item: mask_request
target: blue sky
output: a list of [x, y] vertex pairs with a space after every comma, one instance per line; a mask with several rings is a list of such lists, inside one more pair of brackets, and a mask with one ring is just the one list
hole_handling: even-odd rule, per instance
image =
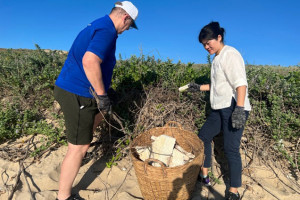
[[[225, 43], [238, 49], [244, 58], [246, 64], [265, 65], [276, 65], [285, 66], [300, 65], [300, 11], [300, 1], [296, 0], [215, 0], [211, 1], [193, 0], [132, 0], [139, 10], [139, 15], [136, 22], [140, 30], [128, 30], [118, 37], [116, 56], [122, 55], [123, 59], [129, 58], [133, 55], [140, 56], [142, 52], [146, 56], [155, 56], [155, 58], [165, 60], [169, 58], [176, 62], [183, 62], [206, 63], [207, 53], [198, 41], [198, 35], [202, 27], [212, 21], [217, 21], [226, 29]], [[34, 49], [36, 43], [43, 49], [69, 50], [75, 37], [87, 24], [98, 18], [108, 14], [116, 1], [107, 0], [0, 0], [0, 48], [21, 48]]]

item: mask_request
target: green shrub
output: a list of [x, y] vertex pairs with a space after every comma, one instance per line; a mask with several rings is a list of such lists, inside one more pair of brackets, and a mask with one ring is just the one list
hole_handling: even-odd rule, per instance
[[[66, 54], [60, 51], [44, 51], [36, 44], [36, 50], [0, 50], [0, 142], [15, 139], [25, 134], [32, 134], [41, 133], [48, 137], [43, 148], [47, 148], [52, 143], [64, 143], [62, 128], [55, 128], [45, 120], [44, 111], [51, 109], [54, 100], [53, 95], [54, 83], [66, 58]], [[252, 66], [246, 66], [249, 88], [249, 96], [252, 107], [251, 115], [247, 123], [247, 127], [258, 127], [264, 133], [264, 137], [274, 140], [278, 144], [277, 149], [292, 163], [291, 156], [284, 147], [280, 146], [281, 141], [287, 141], [295, 145], [300, 135], [300, 100], [300, 67], [294, 67]], [[193, 81], [200, 84], [210, 83], [210, 68], [211, 58], [207, 56], [208, 64], [201, 65], [190, 63], [186, 64], [174, 63], [170, 60], [165, 61], [157, 60], [153, 57], [140, 56], [140, 57], [133, 56], [127, 60], [119, 59], [113, 73], [112, 88], [116, 90], [119, 104], [113, 109], [123, 120], [123, 125], [128, 133], [133, 132], [136, 120], [137, 107], [142, 107], [146, 96], [146, 92], [157, 86], [177, 93], [178, 87]], [[202, 126], [209, 111], [209, 93], [201, 93], [197, 95], [179, 95], [180, 101], [194, 101], [193, 113], [198, 117], [194, 122], [198, 129]], [[163, 112], [166, 107], [161, 103], [157, 103], [156, 110]], [[114, 158], [119, 158], [120, 149]]]
[[282, 139], [294, 142], [300, 137], [300, 121], [299, 117], [300, 111], [299, 101], [300, 97], [300, 68], [295, 68], [292, 70], [288, 68], [285, 70], [290, 70], [288, 73], [282, 68], [267, 67], [253, 66], [248, 66], [247, 70], [249, 89], [250, 100], [253, 107], [253, 112], [258, 114], [253, 116], [256, 118], [250, 120], [254, 123], [260, 120], [260, 125], [264, 127], [267, 132], [273, 139], [278, 140]]
[[59, 133], [53, 127], [45, 122], [45, 116], [43, 116], [43, 112], [51, 107], [54, 101], [53, 94], [54, 83], [60, 71], [66, 57], [65, 53], [58, 51], [47, 51], [41, 50], [37, 44], [36, 46], [37, 50], [15, 50], [9, 49], [0, 51], [0, 96], [2, 97], [0, 103], [0, 143], [4, 142], [11, 139], [15, 139], [23, 135], [39, 133], [49, 136]]

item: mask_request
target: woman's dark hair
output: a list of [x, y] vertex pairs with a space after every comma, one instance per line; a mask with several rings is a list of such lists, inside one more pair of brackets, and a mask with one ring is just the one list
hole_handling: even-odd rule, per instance
[[199, 36], [199, 39], [198, 37], [200, 44], [204, 40], [218, 39], [218, 35], [221, 35], [222, 37], [222, 38], [221, 42], [223, 43], [224, 36], [225, 32], [225, 29], [220, 27], [219, 23], [217, 22], [212, 21], [201, 29]]

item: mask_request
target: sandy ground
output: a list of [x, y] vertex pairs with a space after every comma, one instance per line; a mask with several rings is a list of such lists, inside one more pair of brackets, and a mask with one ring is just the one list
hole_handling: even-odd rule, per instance
[[[74, 192], [78, 191], [80, 196], [88, 200], [126, 200], [143, 199], [139, 187], [133, 166], [129, 157], [126, 157], [110, 169], [105, 167], [106, 160], [103, 157], [98, 160], [92, 160], [82, 166], [76, 179], [74, 185]], [[295, 180], [282, 174], [280, 170], [275, 168], [276, 175], [271, 168], [257, 162], [254, 162], [248, 169], [243, 171], [243, 186], [238, 189], [244, 200], [270, 200], [274, 199], [289, 200], [293, 200], [300, 199], [300, 194], [299, 187], [291, 183]], [[30, 164], [32, 160], [28, 159], [24, 162], [25, 172], [29, 186], [36, 200], [55, 200], [57, 193], [60, 170], [60, 166], [67, 149], [65, 145], [46, 155], [38, 162]], [[10, 193], [8, 189], [15, 183], [19, 169], [19, 163], [10, 162], [0, 159], [0, 172], [1, 176], [0, 185], [0, 200], [7, 200]], [[220, 178], [220, 184], [216, 184], [209, 188], [204, 186], [200, 183], [196, 184], [194, 192], [191, 200], [214, 199], [219, 200], [224, 199], [224, 193], [226, 188], [222, 178]], [[30, 200], [30, 193], [23, 174], [21, 174], [20, 181], [17, 190], [14, 194], [13, 199], [18, 200]], [[216, 167], [215, 171], [218, 175], [218, 170]]]

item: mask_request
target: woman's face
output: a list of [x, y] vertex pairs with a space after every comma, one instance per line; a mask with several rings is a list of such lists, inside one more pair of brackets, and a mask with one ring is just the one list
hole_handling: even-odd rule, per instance
[[201, 42], [203, 46], [208, 52], [210, 55], [214, 54], [218, 55], [223, 47], [224, 45], [222, 41], [222, 36], [220, 35], [218, 35], [218, 39], [202, 40], [202, 42]]

